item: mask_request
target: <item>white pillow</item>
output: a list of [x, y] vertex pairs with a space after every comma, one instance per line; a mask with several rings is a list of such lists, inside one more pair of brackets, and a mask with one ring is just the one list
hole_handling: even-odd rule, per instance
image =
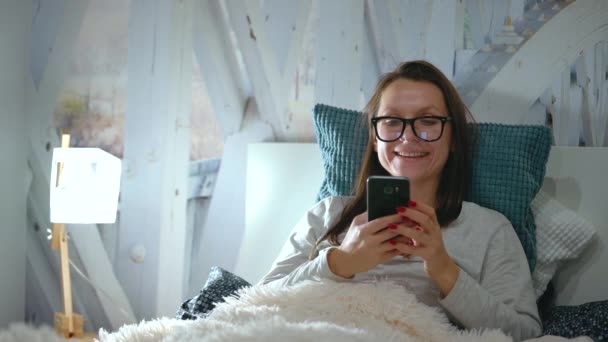
[[537, 263], [532, 275], [533, 283], [537, 298], [541, 296], [557, 270], [564, 261], [576, 258], [591, 241], [596, 233], [594, 226], [585, 219], [556, 200], [541, 190], [531, 202], [531, 207], [534, 217], [536, 229]]

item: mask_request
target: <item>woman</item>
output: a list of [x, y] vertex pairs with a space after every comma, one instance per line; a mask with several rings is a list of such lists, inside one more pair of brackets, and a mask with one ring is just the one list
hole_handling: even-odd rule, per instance
[[[470, 114], [451, 83], [436, 67], [422, 60], [400, 64], [394, 71], [383, 76], [364, 111], [370, 126], [368, 144], [354, 192], [354, 197], [330, 197], [320, 202], [298, 223], [270, 271], [261, 282], [280, 286], [293, 284], [306, 279], [367, 282], [386, 277], [407, 287], [424, 303], [442, 308], [454, 324], [467, 328], [499, 328], [517, 340], [540, 336], [541, 327], [529, 270], [523, 249], [510, 222], [499, 213], [462, 200], [470, 175], [468, 155], [470, 140], [467, 122]], [[365, 183], [369, 175], [406, 176], [410, 181], [410, 201], [395, 209], [395, 214], [367, 222]]]

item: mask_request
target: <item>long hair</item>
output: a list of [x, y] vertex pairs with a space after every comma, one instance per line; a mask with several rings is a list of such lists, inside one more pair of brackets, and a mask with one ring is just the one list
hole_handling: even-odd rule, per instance
[[381, 97], [385, 89], [396, 80], [403, 79], [431, 82], [441, 90], [451, 120], [452, 132], [451, 151], [442, 171], [437, 191], [436, 213], [440, 226], [444, 227], [457, 218], [462, 208], [462, 203], [470, 181], [470, 148], [471, 142], [467, 124], [470, 122], [474, 129], [474, 120], [469, 110], [463, 102], [453, 85], [441, 71], [429, 62], [419, 60], [401, 63], [391, 72], [384, 74], [380, 79], [372, 96], [363, 111], [363, 119], [367, 121], [368, 131], [368, 142], [357, 179], [353, 186], [354, 199], [346, 206], [339, 220], [317, 241], [310, 254], [311, 258], [319, 244], [325, 240], [335, 246], [339, 245], [338, 236], [349, 228], [354, 217], [366, 211], [366, 182], [368, 177], [372, 175], [390, 175], [380, 163], [374, 149], [375, 134], [371, 122], [371, 118], [376, 116], [379, 109]]

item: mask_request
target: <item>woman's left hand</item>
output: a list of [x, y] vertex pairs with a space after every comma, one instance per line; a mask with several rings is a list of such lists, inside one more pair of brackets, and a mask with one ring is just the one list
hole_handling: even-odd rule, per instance
[[406, 254], [409, 254], [421, 257], [424, 261], [425, 271], [439, 288], [443, 297], [447, 296], [455, 284], [459, 274], [460, 269], [448, 254], [445, 248], [441, 231], [434, 208], [422, 203], [410, 201], [407, 207], [400, 207], [396, 209], [403, 218], [404, 223], [397, 225], [395, 232], [405, 237], [405, 239], [398, 239], [402, 243], [397, 245], [399, 250]]

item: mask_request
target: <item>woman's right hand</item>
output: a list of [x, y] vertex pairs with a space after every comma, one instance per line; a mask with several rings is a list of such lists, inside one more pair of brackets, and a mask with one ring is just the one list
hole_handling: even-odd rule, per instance
[[367, 222], [368, 213], [364, 212], [354, 218], [350, 226], [344, 239], [341, 243], [339, 247], [332, 249], [327, 256], [328, 260], [329, 266], [333, 273], [344, 278], [352, 278], [356, 273], [365, 272], [374, 267], [398, 255], [403, 253], [396, 248], [397, 243], [405, 243], [404, 237], [395, 232], [396, 225], [402, 223], [402, 219], [400, 215], [396, 214], [383, 217]]

